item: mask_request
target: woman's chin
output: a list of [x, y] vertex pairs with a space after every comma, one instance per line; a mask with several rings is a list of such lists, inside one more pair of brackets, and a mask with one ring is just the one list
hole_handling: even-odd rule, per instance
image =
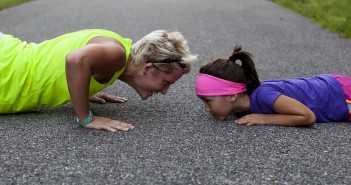
[[140, 98], [143, 100], [145, 100], [149, 98], [150, 96], [150, 94], [145, 94], [147, 93], [143, 94], [139, 93]]
[[142, 100], [144, 100], [148, 99], [149, 96], [140, 96]]

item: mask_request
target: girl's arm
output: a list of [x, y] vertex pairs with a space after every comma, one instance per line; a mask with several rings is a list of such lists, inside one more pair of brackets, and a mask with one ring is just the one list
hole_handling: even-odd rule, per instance
[[239, 124], [252, 125], [265, 124], [269, 125], [292, 126], [302, 126], [311, 125], [316, 122], [316, 117], [314, 113], [307, 107], [305, 105], [294, 99], [284, 95], [280, 95], [273, 103], [273, 108], [278, 114], [250, 114], [236, 120], [235, 123]]
[[[81, 48], [74, 51], [66, 56], [66, 74], [68, 87], [75, 112], [80, 121], [85, 120], [89, 114], [89, 92], [90, 78], [93, 76], [102, 80], [109, 80], [108, 78], [113, 76], [114, 73], [125, 65], [125, 53], [122, 47], [114, 43], [107, 43], [105, 44], [89, 44]], [[99, 129], [103, 129], [111, 131], [122, 130], [128, 131], [133, 127], [129, 124], [105, 118], [95, 116], [92, 122], [84, 127]]]

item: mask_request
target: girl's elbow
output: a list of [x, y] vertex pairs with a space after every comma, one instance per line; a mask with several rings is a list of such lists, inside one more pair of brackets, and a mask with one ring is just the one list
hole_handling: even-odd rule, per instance
[[312, 112], [310, 112], [310, 113], [306, 115], [306, 126], [315, 124], [317, 119], [314, 113]]
[[302, 115], [300, 115], [300, 117], [298, 121], [296, 119], [296, 122], [294, 126], [310, 126], [314, 124], [315, 122], [316, 124], [316, 118], [315, 114], [311, 111], [312, 112], [308, 112]]

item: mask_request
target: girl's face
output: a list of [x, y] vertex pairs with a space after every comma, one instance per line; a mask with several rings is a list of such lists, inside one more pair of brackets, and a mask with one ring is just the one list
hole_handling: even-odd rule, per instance
[[205, 106], [205, 111], [209, 113], [214, 117], [217, 119], [221, 120], [225, 120], [232, 112], [233, 108], [233, 104], [231, 100], [231, 96], [216, 96], [210, 97], [200, 96], [202, 97], [198, 97], [204, 102]]

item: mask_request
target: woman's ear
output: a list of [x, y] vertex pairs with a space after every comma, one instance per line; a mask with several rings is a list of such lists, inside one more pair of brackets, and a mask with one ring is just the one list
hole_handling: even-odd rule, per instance
[[143, 68], [143, 74], [146, 75], [150, 68], [151, 70], [152, 66], [152, 63], [145, 63], [145, 64]]

